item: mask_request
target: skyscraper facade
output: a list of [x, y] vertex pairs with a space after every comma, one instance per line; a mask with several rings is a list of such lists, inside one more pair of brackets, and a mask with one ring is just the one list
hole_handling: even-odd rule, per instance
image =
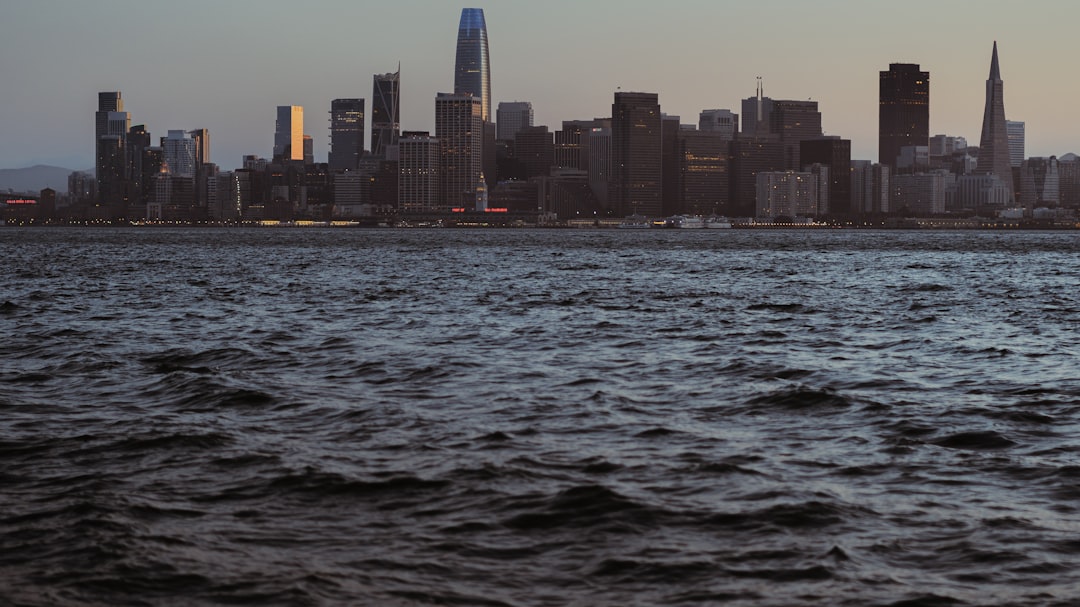
[[1009, 142], [1009, 147], [1010, 165], [1014, 168], [1019, 168], [1025, 159], [1025, 122], [1019, 121], [1006, 120], [1006, 129]]
[[612, 165], [612, 180], [609, 194], [611, 203], [617, 213], [625, 216], [635, 214], [656, 217], [662, 216], [661, 166], [662, 160], [662, 127], [658, 95], [654, 93], [616, 92], [612, 109], [612, 139], [611, 143]]
[[996, 40], [993, 47], [989, 76], [986, 82], [986, 95], [978, 161], [976, 172], [982, 174], [992, 174], [998, 176], [1004, 183], [1010, 192], [1015, 192], [1010, 157], [1009, 143], [1003, 99], [1003, 83], [1000, 72]]
[[488, 38], [483, 8], [464, 8], [461, 13], [457, 43], [454, 94], [470, 94], [479, 99], [481, 110], [481, 119], [485, 122], [491, 122], [491, 92]]
[[738, 129], [738, 115], [726, 109], [707, 109], [701, 111], [699, 115], [699, 130], [709, 132], [715, 132], [720, 133], [728, 140], [734, 139]]
[[756, 93], [755, 97], [747, 98], [742, 101], [742, 124], [741, 133], [745, 136], [754, 137], [768, 136], [770, 127], [770, 116], [772, 109], [773, 100], [763, 95], [763, 82], [759, 76], [757, 83]]
[[387, 148], [398, 144], [400, 128], [400, 66], [397, 72], [384, 74], [376, 74], [373, 78], [371, 151], [373, 156], [385, 159], [387, 155]]
[[821, 137], [823, 133], [821, 123], [821, 115], [816, 101], [786, 100], [774, 100], [769, 118], [770, 133], [779, 137], [784, 146], [785, 154], [785, 170], [800, 170], [805, 162], [800, 162], [800, 143], [805, 140]]
[[292, 160], [302, 161], [304, 157], [303, 138], [303, 106], [277, 106], [277, 115], [273, 155], [275, 161]]
[[210, 163], [210, 138], [208, 129], [196, 129], [188, 132], [195, 145], [195, 159], [196, 167], [200, 167], [206, 164]]
[[852, 204], [851, 147], [851, 140], [836, 137], [824, 137], [813, 139], [803, 140], [800, 145], [800, 157], [803, 168], [814, 163], [828, 167], [828, 215], [843, 216], [859, 212]]
[[893, 63], [888, 71], [881, 71], [879, 78], [879, 162], [895, 169], [901, 148], [911, 146], [929, 146], [929, 72], [920, 70], [919, 64]]
[[499, 102], [496, 114], [497, 140], [514, 140], [516, 134], [524, 128], [533, 126], [534, 114], [531, 102]]
[[353, 98], [348, 99], [335, 99], [331, 101], [330, 120], [330, 149], [328, 161], [329, 169], [333, 171], [354, 171], [358, 169], [364, 148], [365, 116], [365, 99]]
[[482, 145], [484, 132], [480, 99], [470, 94], [459, 94], [438, 93], [436, 100], [436, 137], [440, 143], [440, 178], [441, 182], [440, 193], [441, 203], [447, 208], [473, 208], [475, 201], [475, 192], [483, 167]]
[[196, 166], [197, 150], [196, 141], [187, 137], [184, 130], [169, 130], [166, 137], [161, 138], [161, 144], [164, 162], [168, 169], [168, 174], [176, 176], [193, 177], [196, 172]]
[[514, 146], [515, 157], [524, 165], [526, 179], [550, 175], [552, 166], [555, 164], [553, 135], [546, 126], [531, 126], [521, 129], [516, 135]]
[[95, 115], [95, 146], [96, 158], [95, 167], [97, 187], [97, 203], [117, 205], [122, 203], [124, 196], [124, 181], [127, 175], [127, 161], [126, 140], [130, 125], [130, 115], [123, 111], [123, 102], [120, 91], [114, 92], [99, 92], [98, 97], [98, 109]]
[[432, 212], [439, 209], [440, 163], [441, 146], [438, 139], [429, 136], [429, 132], [405, 132], [399, 142], [398, 207], [402, 212]]

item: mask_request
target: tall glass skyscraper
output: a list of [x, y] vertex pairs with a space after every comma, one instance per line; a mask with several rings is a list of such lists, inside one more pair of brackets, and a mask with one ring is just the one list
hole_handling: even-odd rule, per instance
[[921, 70], [918, 64], [893, 63], [888, 71], [879, 71], [879, 163], [895, 168], [901, 148], [909, 146], [929, 146], [929, 72]]
[[304, 160], [303, 137], [303, 106], [277, 106], [277, 115], [273, 154], [275, 161], [294, 160]]
[[371, 151], [376, 158], [386, 158], [387, 146], [394, 146], [398, 144], [400, 125], [400, 102], [399, 98], [400, 84], [400, 64], [397, 72], [384, 74], [376, 74], [373, 78]]
[[329, 168], [334, 171], [357, 170], [364, 150], [364, 126], [365, 100], [357, 98], [331, 100], [330, 123], [330, 137]]
[[477, 8], [464, 8], [461, 14], [457, 45], [455, 71], [455, 95], [470, 94], [480, 99], [482, 122], [491, 122], [491, 94], [488, 38], [483, 9]]

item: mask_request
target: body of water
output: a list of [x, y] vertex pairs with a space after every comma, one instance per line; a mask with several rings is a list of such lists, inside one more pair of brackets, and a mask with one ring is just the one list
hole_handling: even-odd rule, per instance
[[554, 605], [1076, 605], [1080, 584], [1080, 236], [1071, 232], [982, 232], [677, 230], [3, 229], [0, 242], [0, 604]]

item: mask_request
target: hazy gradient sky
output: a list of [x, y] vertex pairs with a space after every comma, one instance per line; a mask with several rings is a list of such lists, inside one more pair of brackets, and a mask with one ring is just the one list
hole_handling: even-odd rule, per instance
[[764, 78], [766, 95], [778, 99], [818, 100], [826, 133], [852, 139], [853, 158], [877, 160], [877, 74], [893, 62], [918, 63], [931, 74], [930, 132], [961, 135], [977, 146], [992, 42], [998, 40], [1007, 118], [1027, 122], [1027, 156], [1048, 156], [1080, 151], [1080, 121], [1075, 117], [1080, 88], [1075, 50], [1080, 24], [1080, 2], [1074, 0], [1014, 2], [941, 0], [888, 3], [865, 0], [766, 0], [731, 2], [712, 0], [533, 1], [513, 0], [464, 5], [438, 0], [297, 0], [149, 2], [145, 0], [4, 0], [0, 7], [0, 139], [0, 169], [48, 163], [80, 170], [93, 167], [95, 114], [98, 91], [121, 90], [133, 124], [146, 124], [155, 139], [171, 129], [209, 128], [213, 161], [226, 170], [240, 166], [243, 154], [271, 155], [276, 105], [303, 105], [306, 132], [314, 138], [317, 161], [326, 161], [329, 104], [334, 97], [364, 97], [371, 104], [372, 75], [402, 68], [402, 129], [434, 131], [435, 92], [451, 90], [458, 19], [463, 5], [485, 9], [491, 52], [493, 101], [532, 101], [537, 124], [559, 129], [562, 120], [609, 116], [615, 89], [658, 92], [662, 110], [695, 124], [702, 108], [739, 108], [740, 99], [753, 95], [756, 75]]

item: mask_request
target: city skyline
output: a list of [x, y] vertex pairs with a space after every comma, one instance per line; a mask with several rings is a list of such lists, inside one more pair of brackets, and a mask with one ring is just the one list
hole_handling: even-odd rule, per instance
[[[798, 24], [768, 19], [803, 6], [782, 1], [755, 7], [708, 7], [690, 3], [611, 14], [603, 7], [508, 2], [484, 8], [492, 55], [492, 107], [503, 101], [532, 101], [538, 124], [557, 129], [562, 121], [607, 116], [615, 90], [654, 92], [663, 112], [680, 116], [683, 123], [696, 123], [700, 111], [711, 108], [738, 109], [739, 101], [753, 94], [757, 76], [763, 76], [766, 96], [776, 99], [811, 99], [819, 103], [824, 133], [852, 140], [852, 158], [877, 160], [877, 74], [891, 63], [917, 63], [932, 76], [930, 132], [965, 137], [973, 144], [979, 139], [985, 84], [986, 48], [996, 39], [1009, 86], [1006, 92], [1007, 119], [1026, 122], [1028, 156], [1060, 155], [1080, 149], [1080, 131], [1068, 114], [1077, 83], [1056, 76], [1070, 69], [1059, 43], [1068, 32], [1064, 25], [1080, 10], [1064, 3], [1045, 3], [1040, 11], [1004, 11], [1005, 3], [983, 4], [977, 12], [922, 3], [901, 15], [851, 2], [828, 2]], [[452, 89], [457, 23], [463, 6], [416, 1], [381, 8], [386, 20], [360, 19], [373, 7], [321, 1], [295, 18], [298, 31], [328, 27], [336, 32], [348, 18], [356, 18], [364, 34], [343, 43], [331, 35], [298, 38], [281, 49], [255, 44], [251, 35], [227, 26], [234, 16], [269, 24], [274, 10], [252, 12], [233, 5], [216, 7], [208, 21], [196, 2], [189, 13], [173, 13], [120, 0], [88, 5], [63, 3], [71, 9], [57, 12], [54, 5], [18, 4], [6, 10], [14, 31], [0, 42], [7, 109], [0, 122], [5, 139], [0, 168], [52, 163], [81, 171], [94, 165], [94, 118], [86, 108], [98, 91], [123, 90], [127, 111], [156, 137], [174, 129], [207, 128], [215, 137], [211, 160], [226, 168], [239, 167], [243, 154], [271, 155], [273, 114], [277, 105], [303, 105], [318, 162], [327, 161], [330, 102], [339, 98], [370, 98], [371, 75], [394, 71], [401, 60], [401, 130], [434, 130], [434, 94]], [[189, 60], [180, 61], [161, 40], [196, 25], [202, 29]], [[914, 53], [904, 26], [923, 28], [927, 38]], [[732, 25], [741, 21], [771, 24], [749, 34]], [[866, 26], [888, 20], [890, 29], [869, 35]], [[419, 8], [429, 15], [421, 23], [409, 21]], [[841, 15], [848, 18], [842, 25], [826, 19]], [[724, 17], [708, 26], [710, 14]], [[691, 13], [703, 18], [676, 18]]]

